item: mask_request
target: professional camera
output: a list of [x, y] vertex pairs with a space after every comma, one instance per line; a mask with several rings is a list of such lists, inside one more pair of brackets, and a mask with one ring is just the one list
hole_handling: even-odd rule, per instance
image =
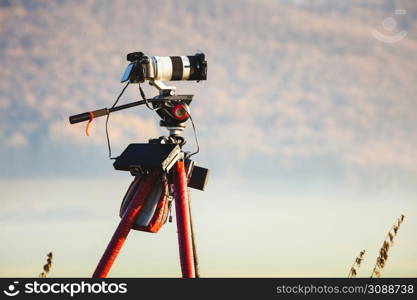
[[199, 81], [207, 79], [207, 62], [203, 53], [198, 53], [192, 56], [147, 56], [140, 52], [134, 52], [127, 55], [127, 60], [131, 62], [127, 67], [122, 77], [121, 82], [130, 81], [130, 83], [140, 83], [150, 79], [151, 82], [168, 81], [191, 80]]
[[[167, 86], [163, 81], [193, 80], [198, 81], [207, 79], [207, 63], [204, 53], [200, 53], [190, 56], [149, 56], [145, 55], [141, 52], [132, 52], [127, 55], [127, 60], [131, 63], [127, 66], [120, 82], [127, 82], [125, 87], [111, 108], [106, 108], [71, 116], [70, 121], [71, 124], [90, 120], [90, 122], [95, 118], [107, 115], [115, 111], [128, 108], [134, 106], [145, 104], [149, 108], [155, 111], [162, 119], [160, 125], [169, 129], [171, 135], [180, 132], [185, 126], [185, 122], [189, 119], [191, 119], [189, 106], [194, 95], [176, 95], [176, 86]], [[126, 88], [130, 83], [138, 83], [140, 94], [143, 100], [115, 107]], [[147, 99], [140, 84], [146, 80], [148, 80], [150, 84], [159, 90], [159, 95], [151, 99]], [[86, 132], [88, 134], [88, 125]]]

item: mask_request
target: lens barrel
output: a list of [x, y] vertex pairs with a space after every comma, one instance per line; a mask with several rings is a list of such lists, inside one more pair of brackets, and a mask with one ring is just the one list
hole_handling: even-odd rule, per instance
[[201, 53], [193, 56], [170, 56], [168, 57], [152, 56], [150, 61], [151, 61], [153, 72], [153, 74], [149, 74], [150, 79], [156, 80], [167, 81], [194, 80], [198, 81], [207, 79], [207, 62], [205, 59], [205, 55]]

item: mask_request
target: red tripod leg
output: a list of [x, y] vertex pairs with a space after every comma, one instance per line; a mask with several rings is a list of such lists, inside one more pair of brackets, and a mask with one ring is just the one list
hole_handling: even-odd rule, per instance
[[106, 277], [120, 250], [127, 237], [137, 215], [145, 201], [149, 195], [155, 182], [157, 174], [153, 173], [153, 174], [143, 176], [141, 179], [140, 185], [135, 195], [129, 204], [121, 220], [108, 245], [92, 277], [95, 278], [102, 278]]
[[174, 167], [174, 177], [175, 199], [176, 215], [179, 246], [181, 266], [182, 274], [183, 278], [194, 278], [195, 274], [194, 257], [191, 230], [189, 208], [187, 184], [187, 180], [183, 161], [178, 161]]

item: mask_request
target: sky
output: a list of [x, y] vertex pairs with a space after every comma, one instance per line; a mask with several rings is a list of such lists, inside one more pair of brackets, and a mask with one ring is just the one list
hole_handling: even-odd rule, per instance
[[[202, 277], [346, 277], [355, 258], [362, 249], [366, 249], [364, 262], [358, 272], [358, 277], [369, 277], [386, 233], [401, 214], [406, 215], [381, 276], [386, 277], [415, 277], [417, 273], [417, 155], [416, 115], [417, 73], [417, 9], [412, 1], [223, 1], [219, 0], [201, 1], [15, 1], [0, 1], [0, 166], [0, 277], [37, 277], [49, 251], [55, 253], [50, 277], [90, 277], [119, 221], [118, 212], [123, 196], [132, 179], [129, 173], [114, 170], [108, 157], [104, 121], [97, 118], [91, 125], [89, 138], [85, 136], [85, 124], [69, 125], [68, 116], [86, 111], [111, 106], [123, 87], [119, 80], [126, 66], [126, 53], [139, 50], [148, 55], [191, 55], [199, 51], [205, 52], [208, 63], [208, 80], [200, 82], [175, 82], [179, 94], [195, 94], [190, 110], [196, 125], [201, 151], [195, 157], [196, 163], [211, 170], [208, 186], [204, 192], [191, 190], [192, 204]], [[176, 223], [167, 224], [156, 234], [132, 231], [109, 275], [115, 277], [180, 277]], [[158, 117], [144, 107], [111, 114], [110, 135], [113, 153], [117, 155], [130, 143], [143, 142], [166, 133], [158, 124]], [[138, 101], [138, 87], [131, 85], [120, 102]], [[188, 142], [184, 149], [192, 152], [196, 147], [190, 125], [185, 134]], [[145, 83], [145, 94], [150, 97], [158, 92]]]

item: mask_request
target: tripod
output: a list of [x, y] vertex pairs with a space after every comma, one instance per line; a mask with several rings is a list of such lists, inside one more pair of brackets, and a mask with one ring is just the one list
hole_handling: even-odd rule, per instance
[[[186, 141], [181, 135], [186, 126], [185, 122], [189, 116], [189, 105], [192, 99], [193, 95], [185, 95], [173, 96], [161, 91], [160, 96], [110, 108], [106, 108], [69, 117], [71, 124], [86, 121], [92, 122], [93, 118], [107, 115], [112, 112], [144, 104], [150, 103], [161, 119], [160, 126], [168, 129], [169, 135], [149, 140], [149, 144], [130, 144], [122, 154], [115, 160], [114, 167], [118, 170], [129, 171], [135, 177], [123, 201], [120, 215], [121, 219], [110, 241], [93, 274], [92, 278], [103, 278], [107, 276], [121, 249], [131, 229], [141, 230], [151, 232], [157, 232], [167, 219], [167, 212], [171, 207], [169, 200], [167, 209], [164, 193], [175, 199], [176, 219], [182, 277], [187, 278], [199, 277], [197, 254], [194, 237], [192, 222], [189, 191], [188, 187], [204, 190], [207, 180], [209, 170], [196, 166], [190, 158], [190, 154], [182, 149]], [[159, 188], [154, 188], [160, 184], [161, 188], [160, 201], [156, 201], [154, 205], [150, 204]], [[148, 223], [142, 223], [145, 218], [151, 219]]]

